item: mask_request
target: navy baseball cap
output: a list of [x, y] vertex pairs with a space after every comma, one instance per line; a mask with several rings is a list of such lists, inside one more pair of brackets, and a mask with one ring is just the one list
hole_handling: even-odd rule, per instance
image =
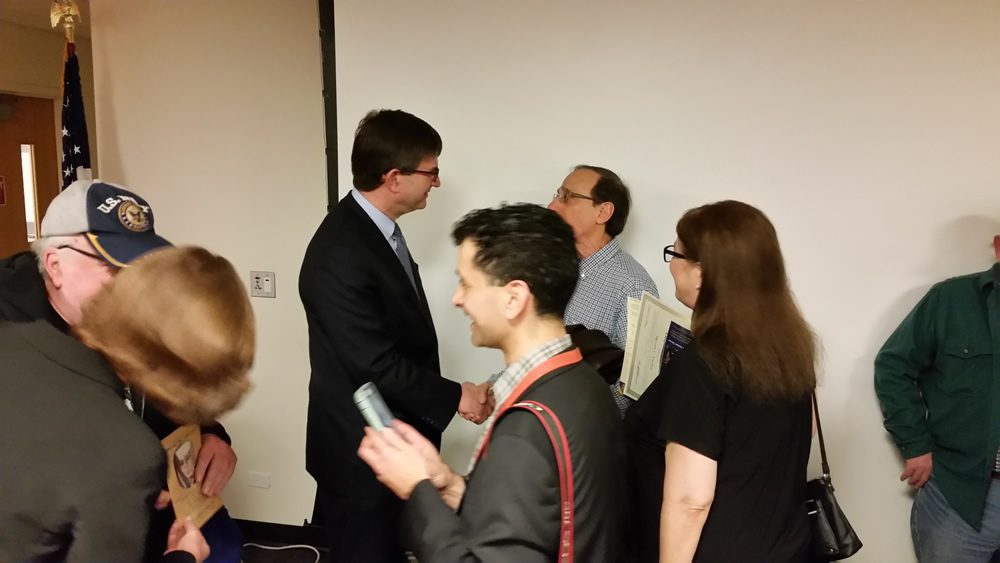
[[72, 183], [52, 200], [42, 221], [40, 233], [42, 237], [58, 236], [85, 235], [101, 257], [114, 266], [123, 267], [140, 256], [158, 248], [172, 244], [155, 233], [153, 212], [148, 203], [138, 195], [121, 187], [98, 180], [79, 180]]

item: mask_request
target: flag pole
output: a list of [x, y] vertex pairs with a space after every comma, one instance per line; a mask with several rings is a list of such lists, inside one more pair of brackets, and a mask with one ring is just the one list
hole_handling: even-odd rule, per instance
[[62, 179], [62, 189], [66, 189], [74, 181], [91, 179], [91, 170], [89, 140], [86, 123], [78, 57], [75, 52], [75, 28], [81, 18], [79, 10], [75, 0], [54, 0], [50, 9], [52, 28], [60, 24], [64, 27], [66, 43], [65, 56], [63, 68], [63, 95], [61, 111], [62, 126], [61, 130], [62, 152], [60, 168]]
[[80, 20], [80, 12], [75, 0], [53, 0], [50, 9], [50, 17], [51, 25], [54, 29], [57, 25], [63, 24], [66, 40], [69, 45], [75, 44], [75, 30], [76, 22]]

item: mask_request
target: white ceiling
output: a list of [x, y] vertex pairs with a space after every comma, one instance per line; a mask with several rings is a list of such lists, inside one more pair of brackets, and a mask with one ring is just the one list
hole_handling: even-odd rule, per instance
[[[0, 5], [0, 21], [5, 21], [25, 26], [49, 31], [62, 35], [63, 29], [52, 29], [50, 22], [50, 12], [51, 0], [1, 0]], [[76, 31], [78, 37], [90, 38], [89, 13], [90, 9], [89, 0], [77, 0], [81, 15], [82, 21], [77, 24]]]

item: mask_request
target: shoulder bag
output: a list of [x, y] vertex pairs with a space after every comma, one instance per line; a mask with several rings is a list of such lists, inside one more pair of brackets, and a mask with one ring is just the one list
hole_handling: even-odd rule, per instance
[[812, 401], [820, 447], [823, 475], [807, 482], [807, 498], [806, 505], [812, 531], [812, 554], [819, 561], [835, 561], [848, 558], [860, 550], [863, 544], [847, 519], [835, 498], [825, 446], [816, 396], [813, 392]]

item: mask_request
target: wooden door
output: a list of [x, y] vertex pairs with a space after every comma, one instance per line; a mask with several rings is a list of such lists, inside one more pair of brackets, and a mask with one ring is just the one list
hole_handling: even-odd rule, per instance
[[55, 121], [55, 100], [12, 95], [0, 94], [0, 189], [0, 258], [28, 248], [28, 223], [25, 216], [25, 196], [22, 172], [22, 145], [32, 146], [35, 187], [34, 191], [36, 216], [35, 229], [40, 228], [39, 223], [49, 203], [59, 192], [60, 182]]

